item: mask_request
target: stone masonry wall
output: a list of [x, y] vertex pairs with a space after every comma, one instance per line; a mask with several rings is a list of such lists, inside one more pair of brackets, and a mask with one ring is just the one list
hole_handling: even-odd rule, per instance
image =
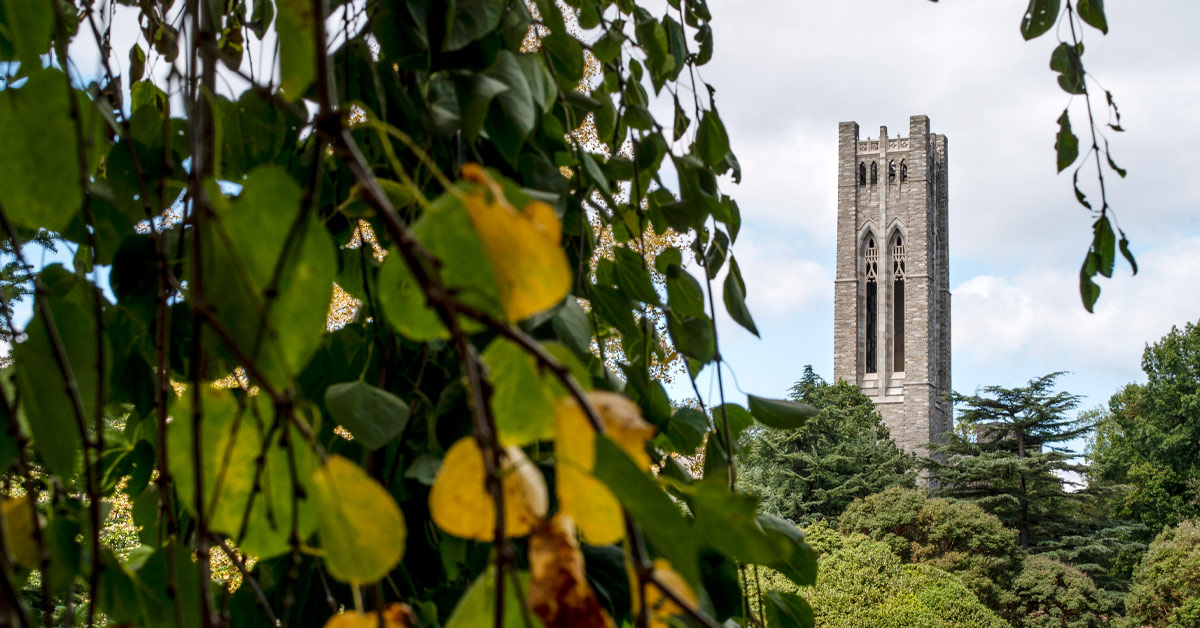
[[[951, 427], [951, 412], [944, 396], [950, 389], [950, 307], [948, 252], [947, 142], [944, 135], [930, 134], [927, 116], [912, 116], [907, 137], [889, 138], [885, 127], [881, 127], [878, 140], [860, 140], [858, 124], [846, 121], [839, 125], [837, 247], [834, 305], [834, 378], [856, 383], [875, 403], [897, 444], [907, 451], [918, 451]], [[879, 246], [876, 373], [866, 373], [866, 283], [861, 248], [869, 235]], [[900, 237], [904, 251], [903, 371], [895, 363], [893, 246]], [[868, 183], [859, 181], [859, 164], [866, 168]], [[876, 164], [876, 183], [870, 183], [871, 163]]]

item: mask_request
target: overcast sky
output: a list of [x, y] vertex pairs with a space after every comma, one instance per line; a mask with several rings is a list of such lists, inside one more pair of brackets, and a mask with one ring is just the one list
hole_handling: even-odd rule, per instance
[[[1110, 201], [1139, 261], [1137, 278], [1120, 262], [1116, 279], [1100, 281], [1103, 291], [1094, 315], [1083, 310], [1078, 293], [1078, 270], [1090, 240], [1090, 216], [1072, 200], [1070, 173], [1055, 175], [1055, 121], [1069, 101], [1047, 64], [1056, 41], [1052, 33], [1028, 43], [1017, 32], [1025, 0], [932, 3], [921, 0], [857, 0], [819, 1], [711, 0], [716, 52], [702, 77], [717, 88], [717, 103], [744, 173], [742, 185], [725, 188], [740, 204], [745, 227], [734, 248], [748, 285], [750, 306], [764, 339], [758, 340], [727, 320], [721, 321], [722, 351], [745, 393], [781, 395], [810, 363], [827, 379], [832, 375], [832, 308], [836, 194], [836, 123], [857, 120], [863, 137], [877, 137], [883, 124], [892, 136], [907, 134], [909, 115], [928, 114], [933, 132], [948, 135], [954, 389], [966, 393], [989, 383], [1014, 387], [1049, 371], [1066, 370], [1064, 389], [1085, 395], [1084, 408], [1104, 403], [1121, 384], [1142, 379], [1140, 360], [1145, 343], [1200, 317], [1200, 185], [1189, 170], [1191, 149], [1200, 137], [1200, 4], [1182, 1], [1108, 2], [1110, 33], [1085, 32], [1086, 66], [1116, 98], [1127, 133], [1110, 133], [1113, 156], [1130, 174], [1123, 180], [1106, 171]], [[1071, 105], [1077, 133], [1085, 131], [1081, 99]], [[709, 376], [701, 375], [701, 392], [710, 391]], [[1094, 180], [1094, 168], [1081, 173], [1081, 180]]]
[[[1108, 3], [1110, 35], [1085, 30], [1086, 65], [1119, 102], [1126, 134], [1110, 133], [1114, 158], [1130, 172], [1126, 180], [1107, 173], [1109, 198], [1137, 256], [1141, 273], [1134, 279], [1120, 262], [1116, 279], [1100, 281], [1103, 291], [1094, 315], [1084, 312], [1078, 296], [1078, 269], [1090, 239], [1090, 216], [1073, 201], [1069, 176], [1054, 173], [1055, 120], [1070, 101], [1047, 66], [1054, 33], [1032, 43], [1022, 41], [1017, 28], [1026, 0], [933, 3], [922, 0], [711, 0], [716, 54], [701, 76], [717, 89], [717, 103], [744, 173], [741, 186], [725, 185], [741, 206], [744, 226], [734, 250], [749, 288], [748, 301], [763, 337], [757, 340], [726, 318], [720, 319], [722, 353], [737, 379], [727, 390], [734, 401], [744, 392], [780, 397], [810, 362], [827, 379], [832, 375], [832, 309], [836, 192], [836, 123], [856, 120], [864, 137], [877, 137], [881, 124], [894, 136], [907, 133], [909, 115], [928, 114], [934, 132], [948, 135], [954, 389], [964, 393], [986, 384], [1013, 386], [1050, 371], [1066, 370], [1065, 389], [1086, 395], [1084, 407], [1102, 404], [1121, 384], [1142, 379], [1139, 360], [1145, 344], [1200, 316], [1200, 179], [1188, 173], [1190, 149], [1200, 138], [1200, 4], [1183, 0]], [[125, 50], [136, 35], [136, 23], [118, 26], [114, 49]], [[1081, 100], [1071, 106], [1077, 132], [1085, 131]], [[701, 394], [715, 394], [710, 371], [700, 377]], [[691, 388], [676, 381], [672, 397], [692, 396]], [[83, 56], [78, 72], [99, 72]], [[1085, 169], [1081, 180], [1094, 181], [1094, 170]]]

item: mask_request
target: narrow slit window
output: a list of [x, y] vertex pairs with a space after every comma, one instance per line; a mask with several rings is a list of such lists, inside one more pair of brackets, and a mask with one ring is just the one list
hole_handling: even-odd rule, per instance
[[866, 286], [865, 303], [865, 373], [877, 373], [877, 296], [878, 292], [877, 287], [879, 253], [874, 238], [868, 238], [865, 245], [864, 254]]
[[902, 239], [898, 233], [893, 240], [892, 252], [893, 290], [892, 294], [893, 300], [893, 371], [899, 373], [905, 370], [905, 349], [904, 345], [905, 331], [905, 251]]
[[864, 162], [860, 162], [858, 167], [858, 171], [859, 185], [863, 186], [867, 184], [867, 180], [866, 167]]
[[870, 183], [875, 185], [878, 181], [878, 163], [873, 161], [871, 165], [871, 170]]

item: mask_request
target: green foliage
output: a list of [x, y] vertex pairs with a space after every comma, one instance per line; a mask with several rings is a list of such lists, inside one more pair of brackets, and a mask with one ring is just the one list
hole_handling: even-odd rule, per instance
[[854, 385], [843, 382], [828, 384], [806, 366], [804, 378], [791, 389], [791, 399], [821, 409], [799, 428], [791, 430], [761, 428], [748, 431], [743, 438], [748, 457], [738, 476], [746, 490], [762, 497], [764, 510], [799, 523], [835, 519], [850, 502], [893, 486], [913, 486], [915, 479], [915, 458], [899, 450], [892, 441], [870, 399], [860, 393]]
[[989, 607], [999, 610], [1009, 599], [1008, 584], [1019, 564], [1015, 531], [1005, 528], [999, 519], [973, 504], [928, 498], [915, 490], [894, 487], [880, 493], [853, 502], [838, 520], [838, 529], [844, 533], [862, 533], [886, 544], [904, 563], [927, 564], [955, 575]]
[[1006, 612], [1017, 628], [1098, 628], [1109, 625], [1112, 618], [1112, 604], [1105, 592], [1097, 588], [1091, 579], [1079, 569], [1044, 556], [1033, 555], [1025, 558], [1021, 572], [1012, 580], [1012, 593], [1018, 601]]
[[[887, 545], [861, 534], [841, 535], [820, 522], [805, 529], [806, 537], [818, 553], [820, 577], [816, 587], [801, 592], [815, 610], [816, 626], [826, 628], [856, 628], [930, 626], [941, 628], [1002, 628], [1009, 625], [976, 598], [975, 594], [954, 575], [928, 564], [903, 564]], [[772, 572], [759, 570], [760, 585], [764, 591], [796, 591], [795, 587]]]
[[1056, 380], [1063, 373], [1053, 373], [1030, 380], [1027, 386], [1011, 388], [988, 386], [979, 394], [970, 396], [954, 393], [951, 400], [964, 406], [959, 415], [957, 431], [946, 435], [945, 441], [931, 446], [935, 455], [928, 463], [939, 482], [934, 495], [973, 501], [999, 517], [1004, 524], [1019, 531], [1021, 549], [1043, 547], [1076, 530], [1076, 504], [1085, 494], [1070, 489], [1065, 475], [1085, 472], [1087, 468], [1063, 444], [1087, 433], [1091, 426], [1067, 415], [1078, 405], [1079, 396], [1062, 391], [1054, 392]]
[[[1100, 294], [1100, 286], [1093, 281], [1097, 274], [1111, 279], [1118, 250], [1130, 265], [1133, 273], [1137, 274], [1137, 265], [1123, 230], [1118, 243], [1110, 215], [1114, 211], [1108, 203], [1101, 156], [1102, 151], [1109, 168], [1123, 179], [1127, 172], [1113, 161], [1106, 138], [1102, 150], [1098, 138], [1103, 137], [1092, 103], [1084, 63], [1083, 28], [1086, 24], [1107, 35], [1108, 25], [1102, 0], [1030, 0], [1020, 24], [1020, 32], [1026, 40], [1038, 38], [1057, 26], [1060, 42], [1051, 54], [1050, 69], [1057, 74], [1058, 85], [1066, 94], [1084, 96], [1091, 143], [1082, 163], [1073, 171], [1073, 189], [1077, 202], [1094, 214], [1093, 236], [1080, 271], [1080, 294], [1084, 307], [1091, 313]], [[1069, 104], [1058, 119], [1059, 129], [1055, 144], [1057, 171], [1061, 172], [1076, 162], [1080, 155], [1078, 139], [1071, 130]], [[1096, 157], [1094, 161], [1101, 201], [1099, 208], [1094, 208], [1079, 187], [1079, 174], [1090, 156]], [[1121, 133], [1120, 115], [1111, 93], [1105, 90], [1106, 108], [1110, 116], [1106, 126], [1113, 131]], [[1060, 27], [1065, 21], [1067, 29]]]
[[1088, 479], [1094, 484], [1118, 488], [1108, 499], [1108, 507], [1115, 517], [1131, 519], [1145, 525], [1151, 534], [1186, 519], [1200, 517], [1200, 460], [1196, 455], [1196, 443], [1200, 441], [1200, 363], [1200, 323], [1188, 323], [1182, 328], [1173, 327], [1170, 333], [1146, 348], [1141, 362], [1148, 381], [1144, 384], [1130, 384], [1112, 396], [1107, 409], [1100, 417], [1088, 452], [1093, 466]]
[[1127, 617], [1130, 626], [1150, 625], [1159, 628], [1193, 628], [1200, 625], [1200, 520], [1185, 520], [1174, 527], [1163, 530], [1153, 541], [1134, 573], [1134, 585], [1126, 602]]
[[[20, 486], [38, 499], [4, 500], [10, 552], [0, 552], [0, 606], [17, 624], [106, 622], [135, 625], [322, 625], [341, 609], [405, 602], [427, 626], [490, 624], [500, 596], [504, 620], [559, 625], [620, 623], [668, 588], [683, 601], [654, 609], [656, 626], [683, 614], [700, 623], [746, 622], [735, 575], [743, 565], [768, 565], [802, 586], [815, 582], [815, 556], [792, 525], [759, 512], [759, 499], [733, 490], [732, 442], [753, 423], [801, 427], [814, 410], [791, 401], [751, 397], [750, 407], [677, 408], [650, 369], [669, 352], [687, 356], [691, 376], [719, 364], [716, 302], [741, 326], [756, 330], [732, 249], [742, 217], [719, 183], [741, 173], [710, 87], [694, 71], [712, 56], [711, 14], [704, 0], [687, 0], [651, 10], [628, 1], [378, 0], [366, 7], [298, 0], [128, 6], [100, 21], [70, 3], [18, 0], [0, 5], [0, 136], [3, 322], [14, 349], [0, 389], [0, 457], [7, 487]], [[106, 502], [128, 492], [133, 547], [114, 551], [101, 544]], [[651, 467], [710, 442], [708, 477], [658, 481]], [[28, 242], [71, 244], [74, 267], [28, 265]], [[651, 99], [683, 90], [697, 95], [666, 131], [651, 111]], [[803, 598], [777, 594], [770, 607], [778, 625], [812, 625]], [[571, 523], [559, 501], [568, 464], [583, 495]], [[215, 585], [213, 558], [230, 562], [245, 584], [233, 591]], [[691, 243], [701, 274], [684, 269], [682, 249], [648, 250], [646, 242]], [[32, 297], [34, 319], [13, 334], [12, 301]], [[140, 29], [140, 44], [115, 52], [108, 43], [116, 29]], [[585, 558], [575, 528], [611, 534]], [[651, 279], [650, 260], [665, 260], [667, 305]], [[621, 346], [621, 378], [605, 368], [607, 341]], [[39, 587], [29, 607], [12, 597], [28, 581]], [[610, 259], [596, 252], [605, 233], [617, 240]], [[109, 416], [127, 417], [119, 431], [105, 428]], [[94, 603], [73, 610], [75, 594]], [[100, 52], [81, 64], [77, 50]], [[713, 283], [727, 262], [725, 285]]]

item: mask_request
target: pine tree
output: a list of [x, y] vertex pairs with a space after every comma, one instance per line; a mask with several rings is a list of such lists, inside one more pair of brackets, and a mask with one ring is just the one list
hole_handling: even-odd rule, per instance
[[975, 395], [952, 394], [951, 401], [962, 406], [956, 431], [942, 444], [930, 444], [935, 456], [927, 463], [937, 479], [936, 495], [973, 501], [996, 515], [1009, 526], [1018, 530], [1021, 549], [1050, 549], [1060, 537], [1078, 532], [1076, 516], [1077, 502], [1086, 495], [1072, 477], [1086, 472], [1087, 467], [1063, 444], [1081, 437], [1091, 429], [1090, 424], [1067, 415], [1079, 405], [1080, 396], [1063, 391], [1054, 391], [1056, 380], [1064, 373], [1056, 372], [1030, 380], [1027, 386], [1012, 388], [988, 386]]
[[762, 497], [763, 510], [802, 524], [823, 520], [835, 520], [854, 499], [873, 494], [892, 486], [914, 486], [917, 459], [896, 447], [870, 399], [860, 393], [855, 386], [841, 381], [830, 385], [807, 365], [802, 376], [790, 390], [790, 398], [822, 409], [801, 428], [786, 431], [767, 428], [754, 428], [746, 433], [747, 460], [745, 469], [738, 474], [745, 489]]

